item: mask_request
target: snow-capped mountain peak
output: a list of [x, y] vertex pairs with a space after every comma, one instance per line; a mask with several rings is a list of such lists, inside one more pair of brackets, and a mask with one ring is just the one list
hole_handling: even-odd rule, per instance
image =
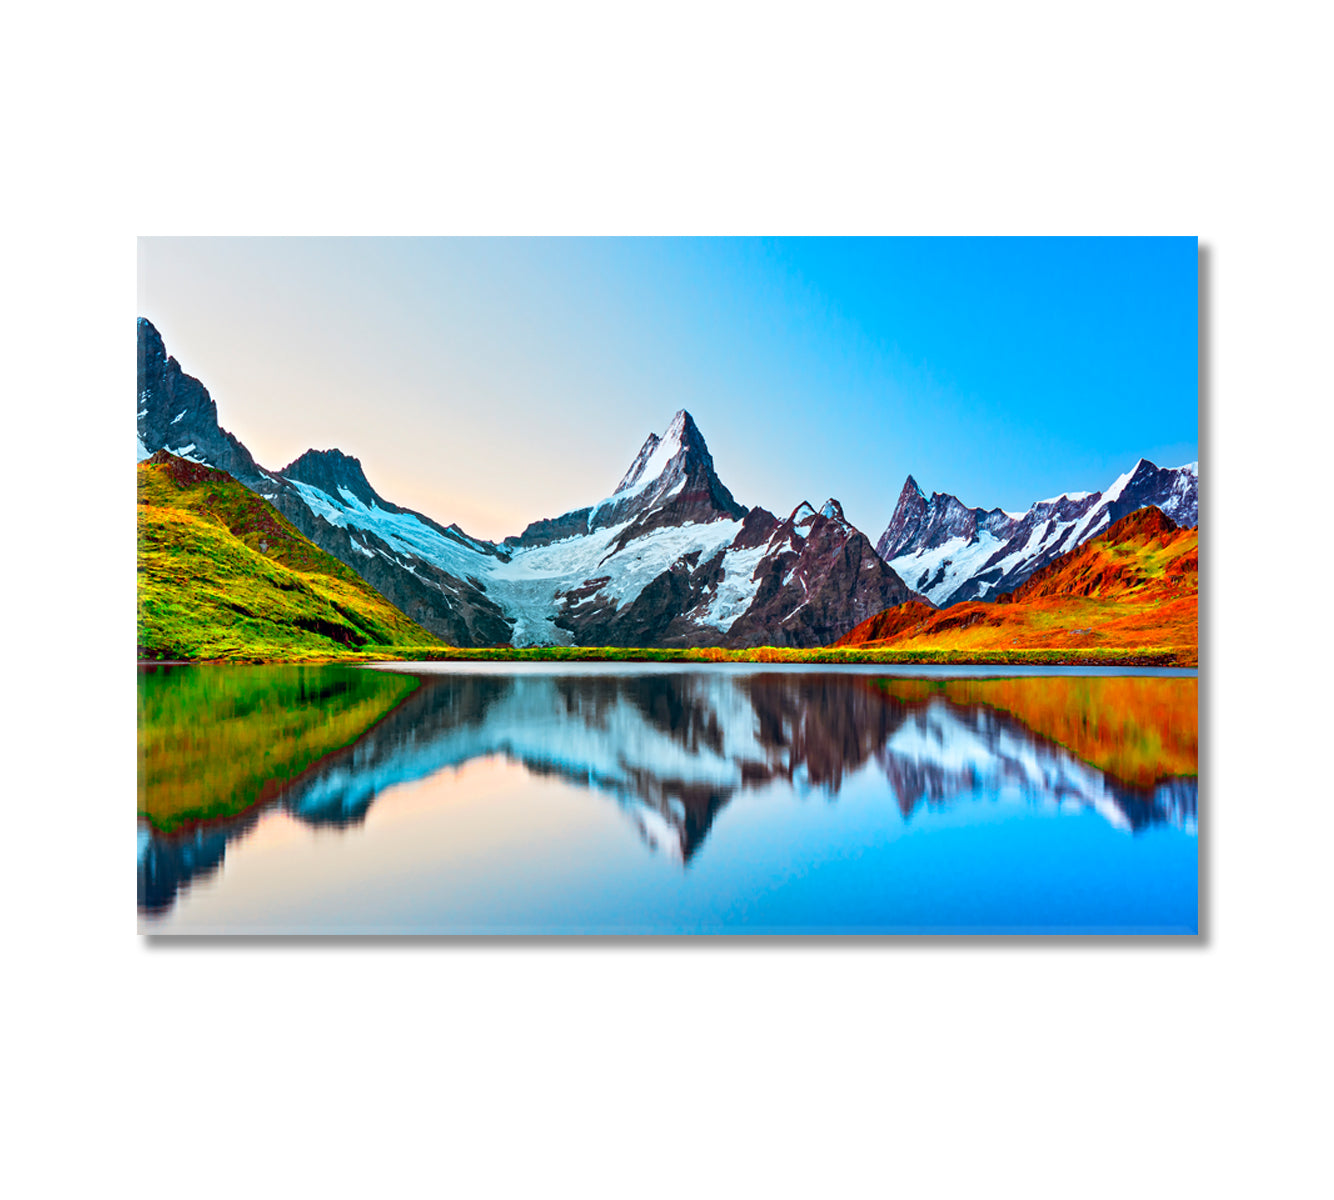
[[703, 442], [687, 413], [681, 409], [661, 438], [651, 433], [635, 461], [610, 499], [623, 499], [647, 490], [675, 465], [685, 449], [686, 421], [695, 433], [702, 448]]
[[708, 446], [690, 414], [679, 409], [662, 435], [650, 434], [614, 492], [591, 507], [533, 523], [519, 536], [506, 541], [517, 548], [549, 543], [576, 534], [588, 534], [634, 521], [636, 532], [667, 523], [706, 522], [743, 519], [747, 508], [738, 504], [716, 474]]
[[1135, 477], [1140, 474], [1142, 468], [1153, 470], [1158, 469], [1141, 457], [1130, 470], [1117, 477], [1113, 482], [1101, 495], [1108, 504], [1116, 501]]
[[707, 455], [707, 448], [698, 429], [689, 413], [683, 409], [677, 411], [663, 436], [651, 433], [612, 495], [616, 496], [632, 488], [642, 489], [660, 476], [687, 445], [701, 450]]

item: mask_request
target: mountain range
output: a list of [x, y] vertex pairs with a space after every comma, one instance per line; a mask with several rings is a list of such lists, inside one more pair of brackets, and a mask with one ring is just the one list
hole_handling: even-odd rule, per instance
[[412, 620], [454, 645], [813, 646], [824, 645], [873, 614], [912, 596], [832, 497], [819, 509], [800, 502], [786, 518], [739, 504], [718, 477], [703, 436], [688, 412], [680, 410], [662, 435], [650, 435], [612, 493], [592, 506], [532, 523], [519, 535], [494, 544], [383, 499], [369, 483], [358, 460], [338, 450], [309, 451], [277, 472], [262, 468], [235, 437], [219, 428], [215, 403], [202, 384], [183, 373], [149, 321], [139, 319], [139, 457], [161, 450], [222, 469], [269, 501], [313, 543], [353, 569]]
[[876, 544], [877, 553], [915, 590], [938, 607], [988, 598], [1017, 587], [1037, 571], [1137, 509], [1155, 505], [1179, 527], [1198, 524], [1198, 462], [1164, 470], [1143, 458], [1101, 492], [1072, 492], [1034, 503], [1025, 513], [966, 507], [956, 496], [936, 492], [928, 499], [911, 475], [906, 479], [890, 523]]
[[978, 651], [1025, 651], [1037, 649], [1073, 649], [1121, 652], [1151, 649], [1171, 656], [1178, 666], [1198, 665], [1198, 528], [1181, 529], [1155, 505], [1127, 514], [1101, 533], [1039, 568], [1014, 591], [997, 594], [991, 602], [963, 601], [942, 610], [911, 601], [882, 612], [845, 634], [835, 645], [870, 649]]
[[415, 623], [454, 646], [512, 645], [806, 647], [828, 645], [877, 613], [910, 602], [941, 606], [1015, 587], [1039, 568], [1103, 529], [1123, 513], [1154, 502], [1180, 523], [1196, 520], [1196, 467], [1162, 471], [1143, 460], [1103, 493], [1071, 493], [1035, 505], [1025, 514], [966, 508], [954, 497], [937, 493], [927, 500], [910, 476], [878, 546], [850, 523], [834, 497], [817, 508], [802, 500], [785, 517], [739, 503], [719, 477], [702, 434], [687, 410], [678, 411], [663, 434], [650, 434], [614, 489], [595, 504], [533, 522], [518, 535], [491, 543], [385, 499], [371, 486], [358, 459], [337, 449], [308, 451], [278, 471], [266, 469], [218, 421], [217, 406], [202, 383], [184, 373], [149, 320], [138, 319], [138, 450], [140, 461], [159, 451], [224, 471], [274, 506], [305, 538], [353, 570]]

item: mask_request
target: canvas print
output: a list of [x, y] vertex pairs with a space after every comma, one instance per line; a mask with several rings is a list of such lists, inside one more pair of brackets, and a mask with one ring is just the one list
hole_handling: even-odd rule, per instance
[[1194, 238], [995, 239], [141, 238], [137, 356], [138, 924], [146, 935], [1194, 934], [1198, 932], [1198, 247]]

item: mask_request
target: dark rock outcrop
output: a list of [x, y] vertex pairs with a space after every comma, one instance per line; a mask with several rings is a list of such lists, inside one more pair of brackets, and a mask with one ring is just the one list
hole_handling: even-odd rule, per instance
[[167, 355], [160, 333], [147, 319], [140, 317], [137, 324], [138, 385], [138, 436], [143, 448], [143, 458], [162, 448], [177, 456], [204, 462], [225, 472], [256, 491], [268, 482], [268, 476], [238, 439], [218, 425], [216, 404], [201, 381], [183, 373], [176, 359]]
[[759, 584], [753, 604], [729, 630], [727, 645], [742, 648], [763, 645], [804, 647], [829, 644], [871, 615], [917, 597], [875, 551], [868, 538], [847, 521], [838, 502], [832, 499], [817, 513], [807, 504], [800, 505], [771, 535], [770, 548], [754, 572]]
[[588, 532], [589, 519], [592, 509], [588, 507], [572, 511], [556, 518], [540, 520], [530, 523], [520, 535], [505, 538], [503, 544], [508, 548], [529, 548], [543, 546]]

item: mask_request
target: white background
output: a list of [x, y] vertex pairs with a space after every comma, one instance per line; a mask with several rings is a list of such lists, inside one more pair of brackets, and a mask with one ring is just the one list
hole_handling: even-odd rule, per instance
[[[298, 5], [24, 7], [8, 17], [2, 54], [6, 161], [4, 614], [11, 668], [5, 797], [5, 1189], [12, 1195], [532, 1195], [1308, 1195], [1328, 1186], [1329, 637], [1327, 545], [1331, 306], [1328, 37], [1318, 5], [836, 5], [504, 6]], [[133, 485], [128, 463], [136, 234], [457, 233], [1197, 233], [1208, 248], [1207, 363], [1202, 362], [1203, 613], [1201, 854], [1205, 936], [1198, 941], [516, 944], [147, 944], [135, 935], [133, 888]]]

